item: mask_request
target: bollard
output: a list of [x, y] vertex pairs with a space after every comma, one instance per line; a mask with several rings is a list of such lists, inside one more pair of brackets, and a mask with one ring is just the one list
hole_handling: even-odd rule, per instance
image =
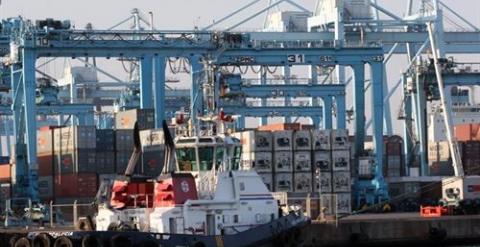
[[50, 206], [49, 212], [50, 216], [49, 214], [50, 218], [50, 227], [53, 228], [53, 211], [54, 213], [53, 208], [53, 202], [51, 199], [50, 203], [49, 208]]
[[78, 218], [77, 211], [77, 200], [75, 200], [73, 206], [73, 220], [74, 226], [77, 226], [77, 216]]

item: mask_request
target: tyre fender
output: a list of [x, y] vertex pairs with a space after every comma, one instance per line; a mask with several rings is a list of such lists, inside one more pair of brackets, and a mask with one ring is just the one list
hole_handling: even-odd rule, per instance
[[50, 235], [45, 233], [42, 233], [34, 237], [33, 242], [33, 247], [51, 247], [53, 240], [53, 239]]
[[110, 247], [132, 247], [132, 244], [130, 239], [123, 235], [118, 234], [120, 235], [115, 235], [110, 241]]
[[31, 247], [31, 244], [29, 239], [25, 237], [22, 237], [15, 241], [14, 247]]
[[71, 239], [65, 236], [59, 236], [55, 241], [53, 247], [73, 247], [73, 243]]
[[84, 247], [103, 247], [104, 245], [102, 239], [101, 239], [98, 237], [90, 235], [87, 235], [82, 238], [81, 246]]

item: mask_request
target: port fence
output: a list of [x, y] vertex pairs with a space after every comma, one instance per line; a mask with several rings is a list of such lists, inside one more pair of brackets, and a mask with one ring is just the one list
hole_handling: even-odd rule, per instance
[[74, 203], [54, 204], [52, 200], [49, 205], [49, 217], [48, 221], [51, 228], [59, 227], [78, 226], [78, 218], [83, 217], [92, 216], [96, 214], [97, 209], [95, 205], [91, 203], [79, 203], [76, 201], [72, 202]]

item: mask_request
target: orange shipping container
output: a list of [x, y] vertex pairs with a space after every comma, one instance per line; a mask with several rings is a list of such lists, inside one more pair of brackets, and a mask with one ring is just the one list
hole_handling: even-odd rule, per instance
[[454, 128], [455, 136], [458, 142], [459, 141], [480, 141], [480, 124], [464, 124], [460, 125], [456, 125]]
[[301, 128], [301, 124], [299, 123], [281, 123], [277, 124], [273, 124], [261, 126], [258, 127], [259, 132], [260, 131], [274, 131], [293, 130], [300, 130]]
[[0, 165], [0, 183], [7, 183], [11, 181], [11, 167], [8, 163], [7, 165]]

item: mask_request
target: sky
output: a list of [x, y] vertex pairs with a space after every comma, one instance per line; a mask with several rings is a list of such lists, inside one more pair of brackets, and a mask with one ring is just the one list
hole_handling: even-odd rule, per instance
[[[223, 0], [165, 0], [161, 1], [145, 0], [34, 0], [3, 0], [0, 6], [0, 15], [4, 18], [22, 15], [25, 18], [34, 20], [39, 19], [52, 18], [64, 20], [69, 19], [77, 29], [82, 29], [88, 23], [92, 23], [95, 28], [102, 29], [108, 28], [129, 16], [132, 9], [137, 8], [146, 14], [151, 10], [154, 14], [155, 27], [162, 30], [173, 29], [191, 29], [196, 26], [203, 27], [208, 25], [253, 0], [237, 0], [233, 1]], [[480, 8], [480, 0], [444, 0], [445, 3], [475, 25], [480, 26], [480, 16], [477, 12]], [[397, 81], [406, 63], [406, 58], [402, 56], [395, 56], [387, 67], [388, 75], [388, 81], [390, 88]], [[406, 9], [406, 1], [400, 0], [378, 0], [378, 4], [402, 17]], [[220, 29], [226, 27], [259, 10], [266, 6], [269, 0], [262, 0], [252, 8], [218, 28]], [[264, 15], [245, 24], [239, 30], [257, 30], [261, 27]], [[399, 89], [391, 100], [393, 116], [395, 116], [400, 104], [401, 93]], [[65, 61], [57, 61], [56, 65], [46, 68], [47, 72], [54, 74], [60, 74]], [[296, 2], [313, 11], [316, 0], [297, 0]], [[396, 124], [395, 132], [400, 134], [402, 130], [402, 124]], [[119, 67], [111, 66], [105, 70], [117, 71]], [[288, 5], [282, 4], [279, 8], [283, 10], [289, 9]], [[455, 22], [460, 22], [459, 19], [449, 14]], [[456, 27], [448, 24], [445, 29], [451, 29]], [[471, 60], [479, 57], [464, 57]], [[367, 108], [367, 119], [371, 113]], [[351, 107], [351, 102], [346, 103]], [[367, 106], [369, 103], [367, 94]], [[416, 4], [421, 1], [415, 0]]]

